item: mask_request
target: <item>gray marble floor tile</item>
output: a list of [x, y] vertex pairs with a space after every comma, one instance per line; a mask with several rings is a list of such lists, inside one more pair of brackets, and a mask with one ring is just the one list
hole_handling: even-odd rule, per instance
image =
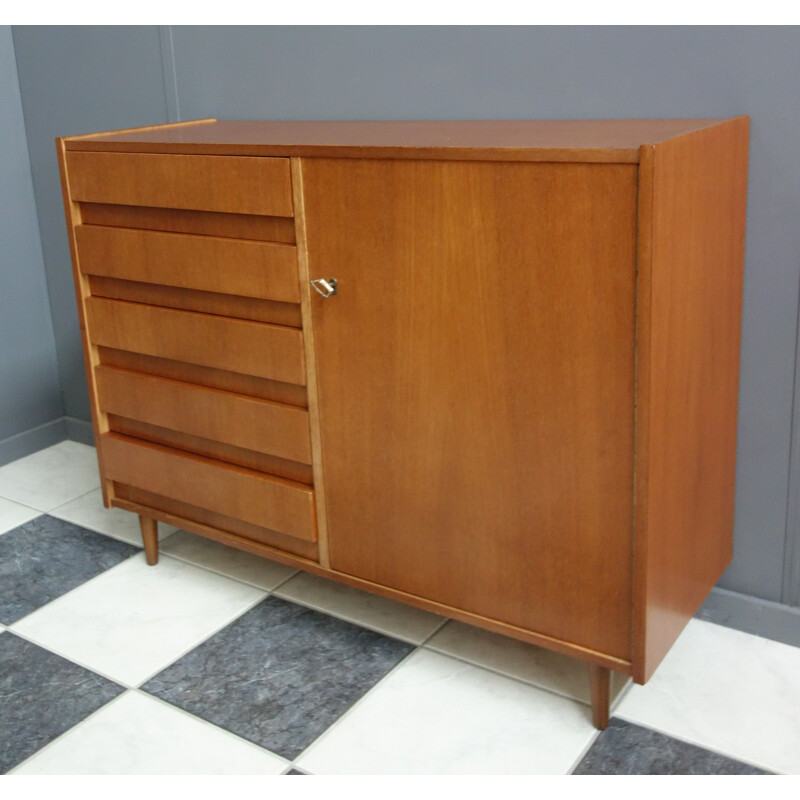
[[125, 690], [122, 687], [7, 631], [0, 634], [0, 765], [0, 774], [6, 772]]
[[607, 729], [602, 732], [573, 773], [579, 775], [752, 775], [769, 774], [762, 770], [650, 729], [626, 722], [617, 718], [612, 718]]
[[139, 552], [139, 548], [53, 517], [42, 515], [0, 536], [0, 622], [9, 625], [113, 566]]
[[145, 684], [142, 689], [291, 760], [299, 754], [408, 653], [413, 646], [307, 608], [271, 596]]

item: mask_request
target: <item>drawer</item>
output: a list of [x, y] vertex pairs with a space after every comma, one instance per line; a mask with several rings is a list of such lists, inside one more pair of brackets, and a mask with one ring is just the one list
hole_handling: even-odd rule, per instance
[[109, 433], [100, 437], [104, 478], [116, 481], [236, 519], [266, 528], [309, 542], [317, 541], [313, 490], [306, 486], [282, 479]]
[[[169, 514], [184, 520], [230, 534], [239, 539], [251, 542], [259, 542], [286, 553], [290, 553], [315, 562], [319, 562], [319, 550], [316, 543], [289, 536], [204, 509], [120, 483], [113, 482], [115, 506], [119, 500], [135, 503], [140, 506]], [[123, 508], [130, 507], [119, 503]]]
[[309, 415], [306, 410], [283, 404], [130, 371], [99, 365], [95, 371], [100, 409], [108, 413], [169, 429], [307, 464], [311, 463]]
[[81, 272], [90, 275], [292, 303], [300, 303], [298, 270], [296, 248], [291, 245], [98, 226], [81, 225], [75, 228]]
[[216, 368], [293, 384], [305, 385], [306, 379], [302, 331], [281, 326], [128, 302], [89, 297], [85, 303], [89, 338], [92, 344], [203, 366]]
[[84, 152], [66, 152], [67, 179], [72, 200], [85, 202], [289, 217], [293, 216], [293, 207], [289, 159], [284, 158]]

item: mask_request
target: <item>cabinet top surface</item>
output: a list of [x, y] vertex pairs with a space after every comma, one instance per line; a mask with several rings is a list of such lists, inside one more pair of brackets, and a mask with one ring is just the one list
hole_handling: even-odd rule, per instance
[[510, 120], [458, 121], [276, 121], [268, 122], [203, 120], [66, 138], [66, 150], [228, 155], [491, 160], [638, 162], [640, 146], [654, 144], [725, 122], [721, 119], [633, 120]]

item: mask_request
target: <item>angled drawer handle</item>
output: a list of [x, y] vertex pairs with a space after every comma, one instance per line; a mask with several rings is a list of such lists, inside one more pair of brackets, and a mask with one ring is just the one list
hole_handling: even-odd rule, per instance
[[310, 283], [314, 288], [323, 298], [327, 298], [337, 294], [338, 292], [338, 280], [334, 278], [330, 278], [328, 279], [316, 279], [310, 280]]

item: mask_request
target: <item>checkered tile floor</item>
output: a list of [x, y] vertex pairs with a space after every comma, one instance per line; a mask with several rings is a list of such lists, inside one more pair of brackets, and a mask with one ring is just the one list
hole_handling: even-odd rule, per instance
[[71, 442], [65, 442], [0, 468], [0, 772], [38, 774], [336, 774], [488, 773], [493, 774], [752, 774], [767, 771], [800, 774], [800, 649], [695, 620], [689, 626], [647, 687], [633, 686], [620, 675], [614, 685], [614, 719], [602, 735], [591, 728], [586, 667], [579, 662], [320, 579], [161, 525], [161, 561], [153, 568], [144, 564], [136, 516], [102, 508], [94, 449]]

